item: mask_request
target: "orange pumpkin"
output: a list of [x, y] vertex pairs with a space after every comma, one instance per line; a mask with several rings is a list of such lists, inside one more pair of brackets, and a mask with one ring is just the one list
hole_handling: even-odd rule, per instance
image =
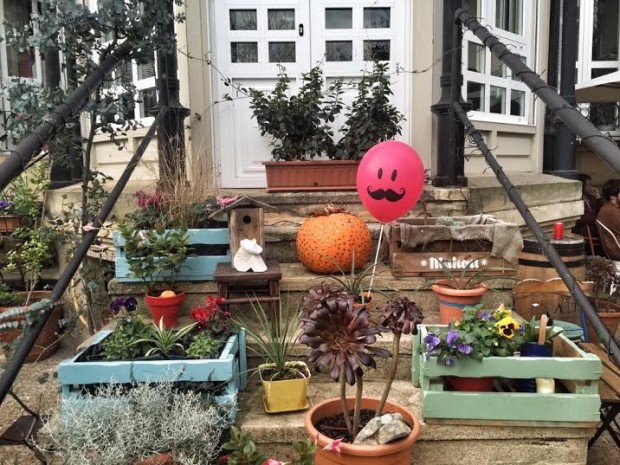
[[354, 259], [355, 268], [363, 267], [370, 257], [372, 246], [371, 234], [365, 222], [357, 216], [328, 207], [324, 213], [306, 219], [299, 230], [296, 239], [296, 245], [298, 260], [310, 270], [316, 273], [335, 273], [350, 270]]

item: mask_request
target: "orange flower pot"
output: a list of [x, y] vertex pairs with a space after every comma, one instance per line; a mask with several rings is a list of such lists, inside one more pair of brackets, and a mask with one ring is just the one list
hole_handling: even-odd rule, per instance
[[[339, 455], [331, 451], [322, 451], [324, 447], [332, 443], [333, 439], [319, 433], [314, 426], [322, 418], [342, 413], [340, 398], [335, 398], [320, 403], [313, 407], [305, 416], [305, 428], [308, 435], [314, 440], [316, 439], [318, 448], [314, 458], [314, 465], [344, 465], [348, 464], [361, 465], [399, 465], [411, 463], [412, 448], [420, 433], [420, 421], [407, 409], [394, 403], [387, 402], [383, 413], [400, 413], [404, 419], [413, 429], [408, 437], [388, 444], [373, 446], [341, 443]], [[377, 398], [362, 398], [361, 408], [375, 410], [381, 400]], [[355, 398], [347, 398], [348, 409], [353, 409]]]
[[488, 288], [483, 284], [478, 284], [474, 289], [456, 289], [448, 285], [450, 280], [439, 280], [430, 287], [438, 296], [440, 318], [441, 324], [448, 324], [455, 320], [460, 320], [463, 316], [463, 309], [467, 306], [474, 306], [480, 303], [483, 295], [487, 292]]
[[149, 295], [145, 295], [145, 303], [149, 306], [153, 320], [153, 321], [158, 326], [160, 321], [163, 317], [163, 326], [168, 329], [174, 327], [178, 320], [180, 314], [181, 308], [186, 296], [185, 292], [182, 291], [172, 297], [158, 297]]

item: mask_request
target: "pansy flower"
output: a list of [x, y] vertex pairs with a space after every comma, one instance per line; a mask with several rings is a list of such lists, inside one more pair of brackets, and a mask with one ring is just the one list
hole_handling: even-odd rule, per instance
[[518, 322], [512, 317], [508, 316], [497, 322], [496, 325], [498, 328], [500, 335], [509, 339], [512, 339], [517, 331], [519, 330], [520, 326]]
[[426, 344], [427, 350], [429, 353], [433, 351], [440, 343], [441, 342], [439, 337], [433, 333], [430, 333], [424, 337], [424, 343]]

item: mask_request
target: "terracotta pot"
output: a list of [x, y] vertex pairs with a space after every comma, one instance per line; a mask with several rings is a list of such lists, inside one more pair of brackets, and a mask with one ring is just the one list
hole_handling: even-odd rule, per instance
[[10, 233], [14, 231], [20, 227], [21, 223], [22, 215], [0, 215], [0, 233]]
[[185, 292], [181, 291], [172, 297], [157, 297], [149, 295], [145, 295], [145, 303], [149, 306], [153, 320], [153, 321], [158, 326], [160, 321], [163, 317], [163, 324], [165, 328], [170, 328], [174, 327], [178, 320], [180, 314], [181, 308], [186, 296]]
[[280, 161], [262, 162], [266, 170], [268, 192], [297, 191], [325, 191], [356, 190], [356, 178], [359, 161], [351, 160], [311, 160], [309, 161]]
[[[605, 325], [609, 330], [613, 337], [615, 336], [617, 331], [620, 324], [620, 308], [615, 312], [604, 312], [600, 311], [597, 313]], [[587, 320], [587, 326], [588, 338], [589, 342], [593, 342], [596, 343], [600, 340], [593, 326]], [[615, 307], [618, 305], [614, 304], [612, 305]]]
[[489, 392], [493, 391], [493, 386], [494, 378], [492, 377], [475, 378], [471, 377], [463, 377], [449, 376], [445, 378], [454, 391], [481, 392]]
[[[55, 305], [51, 314], [25, 360], [26, 364], [47, 359], [57, 351], [59, 338], [58, 333], [58, 329], [59, 323], [63, 315], [64, 302], [60, 301]], [[23, 333], [23, 328], [14, 328], [16, 329], [0, 330], [0, 344], [11, 344]], [[51, 297], [51, 291], [33, 291], [31, 298], [31, 303]], [[2, 321], [26, 321], [26, 315], [19, 315]], [[12, 349], [2, 348], [3, 353], [8, 358], [12, 357]], [[0, 313], [8, 309], [14, 307], [0, 307]], [[27, 293], [20, 293], [24, 298], [24, 302], [26, 297]]]
[[[320, 403], [313, 407], [305, 416], [305, 429], [310, 438], [317, 441], [318, 448], [314, 458], [314, 465], [354, 464], [359, 465], [399, 465], [411, 463], [412, 448], [420, 433], [420, 421], [407, 409], [394, 403], [387, 402], [384, 409], [384, 413], [400, 413], [408, 424], [413, 428], [408, 437], [388, 444], [375, 446], [346, 444], [341, 443], [340, 455], [322, 449], [334, 440], [319, 433], [314, 426], [321, 418], [342, 413], [340, 398], [335, 398]], [[363, 398], [361, 408], [375, 410], [381, 400], [377, 398]], [[352, 409], [355, 402], [354, 398], [347, 398], [348, 408]]]
[[438, 296], [440, 318], [441, 324], [448, 324], [455, 320], [460, 320], [463, 316], [463, 309], [467, 306], [474, 306], [480, 303], [483, 295], [487, 292], [488, 288], [483, 284], [478, 284], [474, 289], [456, 289], [449, 286], [449, 280], [439, 280], [430, 287]]

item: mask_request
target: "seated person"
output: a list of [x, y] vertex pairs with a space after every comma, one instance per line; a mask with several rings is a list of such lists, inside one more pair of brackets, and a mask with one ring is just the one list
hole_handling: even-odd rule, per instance
[[[616, 238], [620, 237], [620, 179], [611, 179], [604, 184], [602, 191], [605, 202], [599, 211], [597, 219], [613, 232]], [[602, 235], [601, 239], [611, 258], [615, 260], [620, 260], [620, 250], [617, 244], [610, 235], [601, 233]]]
[[582, 183], [582, 199], [584, 203], [584, 212], [580, 219], [576, 221], [573, 232], [580, 235], [585, 236], [587, 235], [587, 227], [590, 226], [590, 234], [593, 236], [598, 236], [595, 225], [594, 225], [599, 211], [604, 202], [598, 190], [591, 184], [591, 176], [584, 174], [579, 174], [578, 178]]

